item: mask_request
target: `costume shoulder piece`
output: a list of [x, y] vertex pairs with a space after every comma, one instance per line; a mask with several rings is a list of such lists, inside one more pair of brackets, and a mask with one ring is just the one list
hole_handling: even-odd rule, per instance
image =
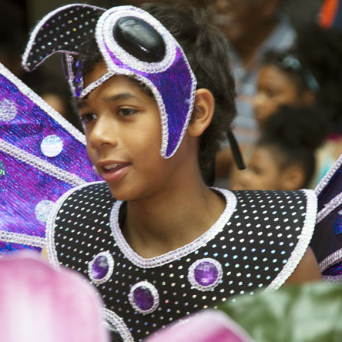
[[324, 178], [320, 182], [315, 189], [318, 199], [318, 205], [317, 224], [312, 242], [312, 247], [320, 266], [323, 277], [326, 281], [338, 282], [342, 282], [342, 195], [341, 191], [342, 177], [342, 157], [341, 155]]
[[217, 189], [226, 199], [226, 208], [216, 223], [204, 234], [191, 243], [180, 248], [154, 258], [145, 259], [132, 250], [126, 241], [120, 227], [120, 214], [125, 208], [123, 202], [113, 200], [106, 183], [95, 183], [73, 189], [59, 201], [47, 225], [48, 250], [50, 261], [56, 265], [64, 265], [77, 270], [85, 275], [100, 291], [106, 304], [105, 315], [112, 325], [118, 330], [125, 341], [140, 341], [153, 331], [163, 327], [172, 321], [204, 308], [218, 304], [237, 294], [249, 293], [253, 294], [256, 289], [263, 288], [267, 291], [279, 288], [293, 272], [308, 247], [314, 229], [316, 213], [316, 197], [313, 191], [279, 192], [255, 191], [232, 192]]
[[0, 213], [0, 255], [15, 250], [26, 248], [39, 250], [45, 243], [45, 225], [48, 214], [54, 204], [60, 196], [72, 187], [91, 181], [99, 180], [94, 172], [88, 158], [85, 146], [85, 137], [73, 126], [36, 94], [18, 79], [0, 63]]

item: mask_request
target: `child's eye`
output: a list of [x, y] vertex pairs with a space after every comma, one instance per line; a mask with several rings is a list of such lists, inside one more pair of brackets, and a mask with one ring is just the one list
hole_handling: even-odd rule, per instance
[[97, 117], [96, 114], [92, 113], [90, 113], [82, 115], [80, 119], [81, 119], [82, 124], [87, 124], [94, 120], [96, 120]]
[[136, 112], [137, 114], [137, 110], [126, 108], [120, 108], [118, 111], [118, 115], [121, 116], [130, 116], [135, 114]]

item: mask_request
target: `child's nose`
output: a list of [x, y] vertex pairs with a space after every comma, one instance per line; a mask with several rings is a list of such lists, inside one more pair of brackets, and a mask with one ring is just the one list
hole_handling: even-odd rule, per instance
[[117, 130], [114, 124], [108, 120], [101, 117], [97, 119], [95, 124], [90, 134], [89, 139], [91, 145], [95, 148], [99, 148], [104, 145], [108, 145], [115, 146], [117, 145]]

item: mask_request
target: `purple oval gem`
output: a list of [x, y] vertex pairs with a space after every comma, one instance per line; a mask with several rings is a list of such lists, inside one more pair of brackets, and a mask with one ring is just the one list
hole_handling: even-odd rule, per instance
[[97, 280], [100, 279], [104, 278], [107, 274], [109, 270], [109, 264], [106, 256], [100, 255], [94, 260], [94, 261], [92, 265], [91, 274], [93, 278]]
[[212, 263], [208, 261], [203, 261], [196, 266], [194, 270], [194, 278], [197, 283], [203, 286], [208, 286], [213, 284], [217, 281], [219, 274], [219, 272], [216, 266]]
[[135, 289], [133, 293], [133, 297], [134, 301], [138, 308], [144, 311], [150, 310], [153, 307], [154, 303], [154, 298], [152, 293], [151, 290], [144, 286], [140, 286]]

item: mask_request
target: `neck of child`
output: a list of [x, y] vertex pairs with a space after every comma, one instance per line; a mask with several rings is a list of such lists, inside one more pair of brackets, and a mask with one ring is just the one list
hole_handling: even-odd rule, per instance
[[201, 177], [198, 181], [185, 182], [179, 186], [168, 190], [167, 196], [161, 195], [138, 201], [127, 202], [127, 215], [123, 230], [124, 235], [131, 248], [141, 256], [145, 258], [150, 258], [158, 256], [181, 247], [193, 241], [207, 231], [217, 220], [225, 209], [226, 204], [224, 199], [205, 185]]

